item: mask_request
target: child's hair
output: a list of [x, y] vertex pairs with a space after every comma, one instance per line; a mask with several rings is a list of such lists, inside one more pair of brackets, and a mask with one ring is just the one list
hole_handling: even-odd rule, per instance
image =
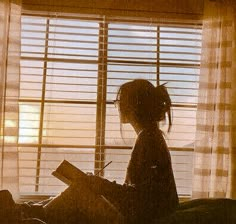
[[118, 92], [117, 97], [118, 102], [119, 100], [120, 106], [125, 111], [128, 107], [135, 113], [137, 117], [141, 122], [154, 121], [160, 121], [165, 119], [165, 113], [169, 114], [168, 115], [169, 123], [169, 127], [168, 132], [172, 124], [170, 111], [171, 105], [171, 100], [164, 84], [159, 86], [155, 87], [148, 81], [143, 79], [137, 79], [126, 83], [121, 86]]

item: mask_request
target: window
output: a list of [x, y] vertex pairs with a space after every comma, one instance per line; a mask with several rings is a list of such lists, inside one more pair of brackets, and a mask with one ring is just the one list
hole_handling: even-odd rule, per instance
[[[166, 137], [171, 152], [174, 171], [179, 195], [191, 195], [192, 158], [193, 144], [195, 133], [195, 118], [197, 97], [201, 44], [201, 25], [194, 20], [187, 23], [159, 22], [148, 20], [78, 16], [47, 17], [42, 15], [29, 15], [23, 14], [22, 19], [21, 79], [20, 86], [20, 125], [19, 136], [20, 190], [22, 194], [54, 194], [64, 189], [65, 185], [50, 174], [64, 158], [68, 160], [86, 172], [96, 172], [111, 160], [113, 162], [100, 174], [111, 180], [115, 180], [119, 183], [123, 183], [127, 165], [135, 136], [134, 130], [128, 125], [122, 126], [122, 137], [118, 113], [113, 103], [119, 86], [127, 81], [139, 78], [149, 79], [154, 85], [166, 83], [173, 102], [173, 122], [172, 131]], [[165, 131], [167, 125], [162, 122], [161, 127]]]

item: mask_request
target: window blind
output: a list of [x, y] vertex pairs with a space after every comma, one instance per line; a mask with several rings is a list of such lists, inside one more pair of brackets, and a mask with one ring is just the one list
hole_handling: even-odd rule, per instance
[[89, 18], [83, 19], [77, 19], [51, 18], [36, 16], [28, 16], [24, 15], [22, 19], [21, 85], [20, 114], [20, 134], [19, 138], [20, 150], [20, 164], [21, 192], [35, 192], [54, 193], [60, 191], [64, 187], [61, 182], [52, 177], [51, 173], [59, 164], [65, 158], [86, 171], [93, 171], [95, 162], [97, 97], [99, 37], [99, 18], [95, 18], [91, 21]]
[[[59, 192], [66, 187], [50, 173], [58, 166], [61, 160], [66, 159], [86, 172], [95, 172], [111, 161], [113, 162], [100, 174], [109, 179], [123, 184], [127, 165], [135, 137], [133, 129], [128, 125], [120, 125], [118, 112], [113, 103], [120, 85], [130, 80], [138, 78], [148, 79], [155, 85], [167, 82], [167, 87], [173, 102], [173, 122], [172, 131], [165, 136], [171, 151], [173, 166], [179, 195], [191, 195], [191, 179], [192, 153], [195, 130], [195, 114], [196, 110], [200, 53], [201, 49], [201, 25], [197, 21], [181, 22], [172, 21], [164, 22], [147, 19], [92, 16], [58, 16], [50, 17], [43, 15], [35, 15], [23, 14], [22, 19], [21, 79], [19, 110], [20, 108], [20, 124], [19, 139], [20, 189], [21, 193], [42, 194], [50, 194]], [[160, 126], [165, 132], [167, 124], [161, 122]]]
[[[139, 78], [147, 79], [155, 85], [166, 83], [173, 103], [173, 125], [170, 133], [166, 135], [166, 139], [171, 152], [173, 166], [179, 195], [191, 195], [192, 171], [192, 153], [195, 134], [195, 123], [198, 83], [201, 45], [201, 26], [196, 24], [184, 24], [172, 22], [168, 22], [156, 23], [152, 20], [147, 23], [136, 21], [130, 21], [113, 18], [108, 26], [107, 89], [107, 100], [108, 102], [115, 98], [118, 89], [120, 85], [128, 81]], [[135, 137], [133, 130], [129, 125], [124, 125], [123, 130], [123, 138], [120, 134], [120, 128], [119, 117], [116, 108], [111, 104], [107, 104], [106, 121], [106, 145], [113, 146], [105, 149], [106, 161], [112, 160], [118, 162], [111, 164], [111, 169], [106, 170], [108, 176], [111, 180], [118, 175], [123, 182], [131, 150], [125, 150], [124, 145], [132, 145], [134, 141]], [[167, 131], [167, 124], [161, 122], [160, 126], [162, 130]], [[120, 149], [115, 148], [120, 145]]]

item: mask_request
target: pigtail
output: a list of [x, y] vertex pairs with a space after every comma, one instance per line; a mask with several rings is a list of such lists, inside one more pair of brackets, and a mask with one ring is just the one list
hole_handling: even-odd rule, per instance
[[168, 132], [169, 132], [172, 125], [171, 110], [171, 100], [166, 87], [165, 86], [166, 83], [163, 83], [165, 84], [160, 85], [155, 88], [156, 89], [155, 93], [156, 91], [157, 109], [157, 120], [160, 121], [165, 119], [165, 113], [167, 113], [169, 122]]

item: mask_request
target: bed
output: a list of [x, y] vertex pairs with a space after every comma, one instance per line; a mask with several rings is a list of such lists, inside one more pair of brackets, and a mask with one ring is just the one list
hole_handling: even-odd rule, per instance
[[[236, 200], [228, 199], [196, 199], [180, 203], [179, 208], [172, 214], [166, 217], [161, 220], [153, 220], [152, 224], [236, 224]], [[15, 203], [10, 192], [6, 190], [2, 190], [0, 193], [0, 224], [7, 224], [46, 224], [43, 210], [43, 207], [41, 203], [29, 203], [19, 204]], [[83, 223], [77, 223], [80, 224], [85, 224]]]

